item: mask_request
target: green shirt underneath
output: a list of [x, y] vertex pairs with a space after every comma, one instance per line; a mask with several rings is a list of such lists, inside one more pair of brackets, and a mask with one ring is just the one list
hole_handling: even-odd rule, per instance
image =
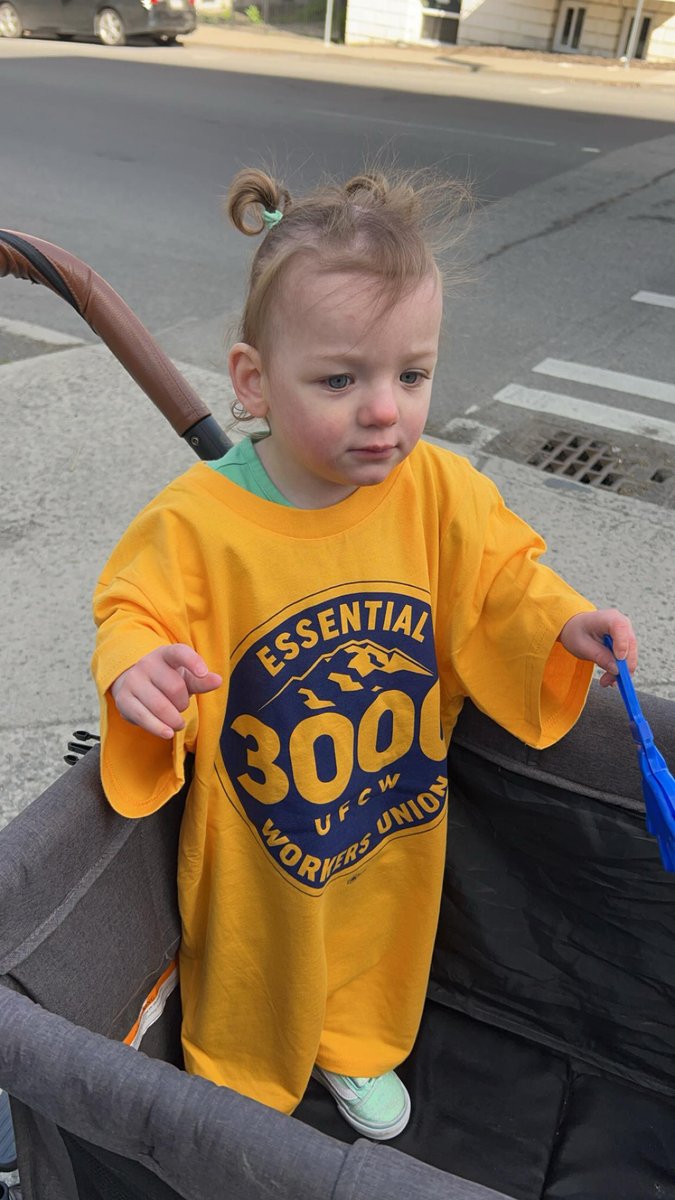
[[234, 483], [256, 496], [287, 507], [293, 507], [286, 497], [277, 489], [265, 470], [255, 450], [255, 440], [245, 436], [242, 441], [230, 448], [221, 459], [210, 461], [207, 465]]

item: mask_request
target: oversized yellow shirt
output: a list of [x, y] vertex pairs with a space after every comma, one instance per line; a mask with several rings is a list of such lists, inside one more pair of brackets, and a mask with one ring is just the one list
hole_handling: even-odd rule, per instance
[[[593, 607], [538, 560], [545, 543], [504, 505], [495, 487], [460, 457], [423, 443], [383, 483], [358, 490], [338, 505], [313, 511], [286, 508], [250, 494], [200, 463], [163, 491], [133, 522], [103, 572], [94, 601], [99, 632], [93, 668], [102, 699], [102, 781], [111, 806], [127, 817], [142, 817], [165, 803], [182, 786], [185, 750], [197, 756], [181, 834], [179, 882], [183, 935], [180, 957], [184, 1050], [188, 1069], [289, 1113], [302, 1096], [315, 1061], [328, 1070], [359, 1076], [379, 1075], [400, 1063], [412, 1049], [422, 1012], [438, 915], [445, 854], [448, 740], [465, 697], [531, 746], [546, 747], [567, 732], [582, 709], [593, 668], [569, 655], [555, 639], [569, 616]], [[122, 721], [107, 692], [114, 678], [144, 655], [166, 642], [189, 643], [224, 680], [219, 690], [191, 699], [184, 732], [168, 743]]]

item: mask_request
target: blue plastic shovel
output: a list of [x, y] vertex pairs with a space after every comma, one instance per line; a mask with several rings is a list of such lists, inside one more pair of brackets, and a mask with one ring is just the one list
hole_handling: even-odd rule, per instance
[[[629, 717], [631, 733], [638, 752], [646, 814], [646, 827], [649, 834], [657, 838], [663, 864], [666, 870], [675, 872], [675, 779], [668, 769], [664, 759], [655, 744], [651, 730], [642, 712], [625, 660], [615, 659], [618, 669], [618, 687]], [[610, 636], [606, 635], [602, 640], [613, 653], [613, 644]]]

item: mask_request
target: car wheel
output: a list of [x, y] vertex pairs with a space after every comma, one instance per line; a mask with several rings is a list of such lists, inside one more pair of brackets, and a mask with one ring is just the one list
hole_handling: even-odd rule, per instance
[[20, 38], [23, 34], [23, 27], [17, 11], [14, 6], [8, 0], [4, 0], [0, 5], [0, 37]]
[[162, 35], [153, 35], [153, 39], [157, 45], [174, 45], [177, 41], [177, 35], [171, 35], [166, 34]]
[[95, 32], [102, 44], [110, 46], [120, 46], [125, 44], [125, 31], [123, 22], [118, 12], [112, 8], [104, 8], [98, 13], [95, 23]]

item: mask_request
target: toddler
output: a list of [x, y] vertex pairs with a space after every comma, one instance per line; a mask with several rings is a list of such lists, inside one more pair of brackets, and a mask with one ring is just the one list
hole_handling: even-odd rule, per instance
[[267, 421], [267, 435], [245, 439], [218, 461], [194, 465], [147, 506], [126, 532], [102, 574], [94, 600], [98, 634], [93, 667], [102, 702], [102, 780], [115, 810], [137, 819], [165, 804], [183, 785], [185, 752], [196, 756], [179, 845], [179, 894], [183, 933], [179, 959], [186, 1069], [291, 1114], [313, 1074], [333, 1095], [343, 1116], [363, 1135], [384, 1140], [399, 1134], [409, 1120], [410, 1098], [394, 1070], [411, 1051], [421, 1018], [438, 916], [445, 856], [448, 742], [465, 698], [532, 747], [547, 747], [566, 733], [581, 713], [595, 663], [602, 668], [601, 686], [614, 683], [616, 667], [601, 638], [610, 633], [617, 653], [634, 670], [637, 648], [629, 619], [614, 610], [598, 610], [538, 560], [546, 546], [532, 529], [506, 508], [494, 485], [464, 459], [420, 440], [428, 414], [441, 325], [443, 287], [434, 244], [435, 191], [413, 179], [364, 175], [295, 200], [269, 175], [250, 169], [236, 176], [229, 197], [230, 218], [241, 233], [263, 235], [252, 268], [240, 337], [228, 361], [239, 412]]

